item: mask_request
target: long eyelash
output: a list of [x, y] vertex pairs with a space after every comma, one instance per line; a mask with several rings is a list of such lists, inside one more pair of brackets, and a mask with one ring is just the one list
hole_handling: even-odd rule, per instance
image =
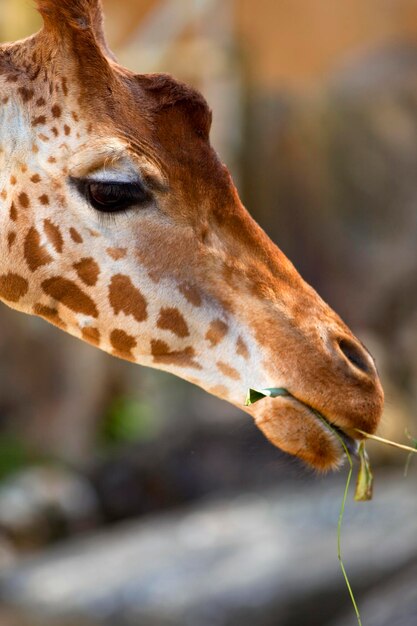
[[141, 193], [144, 191], [142, 186], [137, 183], [116, 183], [118, 182], [110, 183], [101, 183], [99, 182], [95, 184], [101, 184], [106, 185], [111, 192], [115, 194], [120, 193], [121, 196], [129, 198], [129, 197], [133, 200]]
[[[109, 219], [109, 214], [113, 215], [113, 222], [115, 214], [122, 215], [126, 215], [129, 210], [135, 205], [143, 204], [152, 199], [152, 195], [146, 187], [140, 182], [121, 182], [117, 181], [111, 182], [97, 181], [89, 179], [78, 179], [72, 178], [71, 181], [78, 191], [83, 197], [96, 211], [101, 213], [100, 220]], [[109, 201], [109, 211], [105, 210], [106, 203], [97, 202], [91, 194], [91, 187], [94, 185], [98, 187], [101, 186], [104, 192], [104, 197], [108, 193]], [[114, 196], [114, 210], [111, 210], [111, 197]], [[118, 207], [118, 199], [120, 202], [120, 207]], [[103, 214], [106, 214], [105, 218]]]

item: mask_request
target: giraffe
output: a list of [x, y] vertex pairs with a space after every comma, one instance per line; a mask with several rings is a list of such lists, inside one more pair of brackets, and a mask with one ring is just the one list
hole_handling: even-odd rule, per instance
[[45, 25], [40, 32], [24, 40], [0, 46], [0, 197], [1, 219], [0, 268], [0, 300], [16, 310], [43, 318], [70, 334], [122, 359], [170, 372], [241, 408], [248, 387], [286, 387], [293, 395], [259, 403], [246, 409], [271, 443], [322, 472], [339, 467], [345, 456], [340, 443], [309, 408], [314, 408], [339, 429], [352, 449], [358, 448], [355, 427], [374, 433], [382, 415], [383, 393], [373, 358], [338, 316], [305, 281], [244, 208], [228, 172], [209, 143], [211, 112], [202, 94], [164, 74], [137, 75], [120, 66], [106, 44], [100, 0], [36, 0]]

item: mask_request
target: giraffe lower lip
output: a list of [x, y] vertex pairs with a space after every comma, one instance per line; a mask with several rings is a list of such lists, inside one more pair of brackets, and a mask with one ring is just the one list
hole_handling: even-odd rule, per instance
[[347, 448], [343, 450], [346, 454], [346, 450], [352, 457], [357, 458], [359, 457], [359, 441], [355, 439], [348, 434], [341, 428], [332, 422], [328, 419], [320, 412], [309, 405], [299, 400], [294, 396], [293, 396], [298, 402], [309, 409], [322, 423], [325, 422], [328, 428], [337, 439], [339, 437], [341, 446]]
[[[355, 440], [342, 429], [338, 426], [331, 422], [325, 417], [321, 413], [319, 419], [327, 424], [329, 429], [335, 437], [341, 439], [340, 443], [343, 448], [345, 453], [348, 452], [352, 457], [357, 458], [359, 457], [359, 441]], [[313, 409], [312, 408], [312, 411], [316, 416], [318, 412]]]

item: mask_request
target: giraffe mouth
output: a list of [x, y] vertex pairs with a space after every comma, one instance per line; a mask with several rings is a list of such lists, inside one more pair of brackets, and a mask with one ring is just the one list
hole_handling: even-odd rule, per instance
[[259, 391], [251, 389], [248, 394], [247, 400], [247, 404], [251, 404], [256, 402], [264, 397], [268, 396], [273, 398], [286, 397], [305, 409], [313, 416], [319, 427], [334, 441], [338, 443], [344, 454], [355, 458], [359, 458], [359, 450], [360, 442], [345, 430], [333, 421], [329, 419], [321, 412], [308, 403], [300, 399], [286, 389], [280, 388]]
[[[359, 458], [359, 441], [355, 439], [340, 427], [335, 424], [329, 420], [321, 414], [320, 420], [326, 423], [329, 431], [332, 431], [335, 437], [340, 440], [340, 442], [343, 448], [345, 447], [344, 451], [346, 454], [346, 449], [350, 456], [355, 458]], [[314, 414], [316, 414], [316, 410], [311, 409]]]
[[355, 458], [359, 458], [359, 448], [360, 442], [346, 431], [329, 419], [322, 413], [307, 403], [300, 400], [296, 397], [290, 394], [295, 401], [309, 410], [309, 412], [313, 414], [322, 427], [327, 429], [332, 438], [338, 441], [343, 450], [344, 454], [348, 454]]

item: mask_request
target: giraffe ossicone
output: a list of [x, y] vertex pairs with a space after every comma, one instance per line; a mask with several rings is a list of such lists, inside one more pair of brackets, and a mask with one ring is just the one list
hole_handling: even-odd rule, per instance
[[301, 278], [292, 265], [255, 222], [242, 205], [230, 177], [209, 143], [211, 113], [201, 94], [165, 75], [135, 75], [117, 64], [105, 41], [100, 0], [37, 0], [44, 22], [43, 30], [28, 39], [0, 46], [0, 299], [13, 308], [44, 318], [67, 332], [121, 358], [174, 373], [241, 407], [248, 388], [286, 387], [293, 396], [263, 402], [247, 409], [268, 438], [276, 445], [321, 470], [337, 467], [344, 456], [338, 441], [296, 397], [348, 433], [355, 427], [374, 432], [382, 412], [383, 394], [373, 360], [342, 321]]

